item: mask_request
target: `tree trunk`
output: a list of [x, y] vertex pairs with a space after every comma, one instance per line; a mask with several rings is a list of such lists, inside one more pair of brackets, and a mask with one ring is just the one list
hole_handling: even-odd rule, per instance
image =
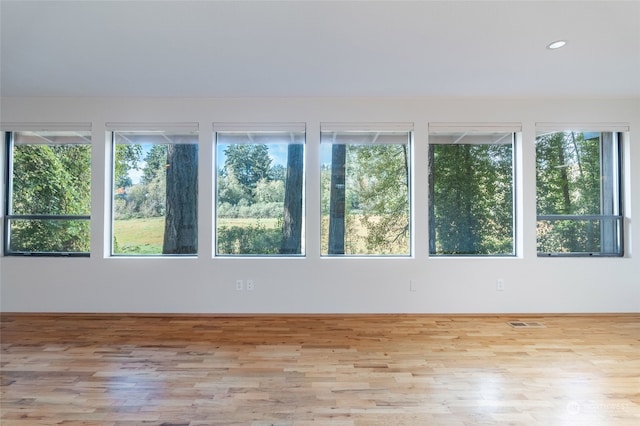
[[464, 226], [461, 230], [460, 239], [460, 252], [466, 254], [477, 254], [478, 239], [480, 238], [477, 227], [477, 223], [474, 210], [473, 192], [480, 191], [475, 172], [473, 157], [471, 151], [472, 147], [469, 145], [462, 145], [461, 147], [463, 154], [463, 171], [464, 175], [463, 179], [465, 192], [461, 193], [458, 200], [461, 204], [461, 208], [459, 212], [464, 218]]
[[303, 150], [304, 146], [301, 144], [289, 144], [288, 148], [287, 169], [285, 188], [283, 228], [283, 239], [280, 251], [281, 254], [301, 254], [302, 232], [302, 208], [303, 204], [302, 199], [303, 175]]
[[429, 254], [436, 254], [436, 228], [435, 205], [435, 175], [434, 173], [435, 145], [429, 145], [428, 150], [428, 204], [429, 226], [428, 233], [429, 231]]
[[328, 242], [328, 254], [345, 254], [344, 244], [345, 238], [345, 176], [346, 154], [346, 145], [342, 144], [334, 144], [332, 147], [332, 161], [331, 178], [330, 201], [329, 235]]
[[163, 246], [163, 254], [197, 254], [197, 200], [198, 196], [197, 183], [197, 144], [168, 144], [167, 153], [166, 199], [165, 228]]
[[565, 163], [564, 141], [562, 139], [558, 147], [558, 162], [560, 169], [561, 186], [562, 190], [563, 208], [562, 214], [571, 214], [572, 210], [569, 187], [569, 180], [567, 171], [567, 167]]

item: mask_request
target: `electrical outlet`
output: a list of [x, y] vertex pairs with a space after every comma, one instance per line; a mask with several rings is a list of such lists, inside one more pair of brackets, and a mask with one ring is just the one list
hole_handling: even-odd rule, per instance
[[417, 288], [416, 283], [412, 280], [410, 280], [409, 283], [409, 288], [410, 292], [416, 292], [417, 290]]
[[236, 290], [238, 291], [242, 291], [244, 289], [244, 285], [243, 280], [239, 279], [237, 279], [236, 282]]
[[249, 279], [246, 282], [246, 290], [249, 291], [253, 291], [255, 287], [254, 286], [254, 281]]
[[500, 278], [496, 280], [496, 291], [504, 291], [505, 288], [504, 279], [502, 279]]

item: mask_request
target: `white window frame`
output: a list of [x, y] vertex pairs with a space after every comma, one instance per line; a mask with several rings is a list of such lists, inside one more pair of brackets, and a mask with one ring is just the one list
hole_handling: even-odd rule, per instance
[[10, 247], [11, 234], [10, 225], [11, 219], [36, 220], [85, 220], [91, 222], [91, 212], [87, 215], [59, 215], [37, 214], [12, 214], [13, 168], [13, 145], [24, 143], [15, 140], [15, 134], [33, 132], [35, 140], [23, 144], [52, 144], [53, 142], [37, 134], [38, 132], [67, 133], [87, 133], [87, 137], [79, 135], [84, 141], [75, 138], [63, 144], [76, 144], [87, 145], [92, 149], [92, 123], [0, 123], [0, 130], [3, 135], [3, 145], [2, 149], [6, 160], [3, 166], [5, 174], [3, 178], [5, 185], [5, 192], [2, 205], [3, 216], [2, 233], [2, 256], [11, 256], [90, 257], [91, 250], [86, 252], [13, 251]]
[[[520, 188], [519, 181], [518, 158], [522, 134], [522, 124], [517, 122], [437, 122], [430, 122], [428, 128], [429, 145], [445, 145], [458, 143], [463, 139], [459, 136], [452, 139], [448, 135], [461, 134], [468, 139], [473, 137], [472, 144], [495, 144], [500, 142], [487, 135], [493, 133], [506, 135], [511, 133], [512, 157], [512, 252], [500, 254], [483, 254], [479, 253], [467, 254], [445, 254], [429, 253], [429, 257], [442, 258], [453, 257], [506, 258], [513, 258], [518, 257], [521, 250], [519, 223]], [[430, 226], [431, 220], [429, 220], [428, 247], [430, 247], [432, 231]]]
[[[609, 123], [605, 122], [599, 123], [569, 122], [562, 123], [538, 122], [535, 126], [536, 142], [538, 136], [549, 133], [570, 132], [612, 134], [616, 158], [616, 162], [613, 166], [613, 186], [612, 195], [618, 214], [578, 215], [539, 215], [536, 208], [536, 223], [545, 220], [599, 220], [604, 219], [617, 221], [617, 252], [602, 252], [602, 246], [600, 252], [537, 252], [537, 257], [623, 257], [625, 253], [624, 202], [624, 191], [623, 180], [624, 149], [625, 141], [628, 136], [629, 128], [629, 123]], [[536, 248], [538, 245], [538, 240], [536, 236]]]

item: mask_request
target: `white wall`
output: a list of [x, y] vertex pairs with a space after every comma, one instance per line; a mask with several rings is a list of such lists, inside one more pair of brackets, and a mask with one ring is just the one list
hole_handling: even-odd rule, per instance
[[[636, 130], [640, 128], [640, 99], [465, 99], [461, 98], [345, 99], [316, 98], [302, 99], [169, 99], [7, 98], [1, 99], [1, 122], [91, 122], [93, 126], [92, 253], [91, 258], [56, 258], [0, 257], [1, 310], [8, 312], [266, 313], [551, 313], [640, 312], [640, 260], [631, 245], [640, 240], [640, 227], [633, 227], [632, 212], [640, 211], [640, 152]], [[319, 131], [320, 122], [413, 122], [415, 126], [414, 169], [414, 256], [410, 258], [320, 258]], [[306, 236], [306, 258], [212, 258], [212, 122], [303, 122], [307, 123]], [[429, 258], [427, 239], [427, 128], [429, 122], [521, 122], [523, 135], [518, 172], [520, 254], [515, 258]], [[108, 216], [105, 211], [109, 185], [105, 180], [110, 149], [105, 142], [105, 122], [200, 122], [199, 256], [195, 258], [108, 258]], [[534, 138], [536, 122], [588, 123], [629, 123], [631, 140], [625, 146], [626, 235], [627, 249], [625, 258], [540, 258], [536, 257], [535, 182]], [[235, 291], [235, 279], [254, 279], [255, 291]], [[497, 277], [505, 280], [505, 292], [494, 290]], [[409, 280], [415, 284], [415, 291], [410, 291]]]

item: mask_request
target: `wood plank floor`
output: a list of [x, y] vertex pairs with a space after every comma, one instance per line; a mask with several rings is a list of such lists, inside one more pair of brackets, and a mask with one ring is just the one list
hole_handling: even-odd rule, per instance
[[[3, 426], [18, 425], [385, 425], [640, 425], [640, 315], [600, 316], [550, 316], [530, 318], [478, 316], [387, 315], [308, 316], [180, 316], [16, 315], [6, 314], [1, 317], [2, 337], [0, 422]], [[535, 321], [545, 326], [517, 329], [506, 323], [510, 320]]]

